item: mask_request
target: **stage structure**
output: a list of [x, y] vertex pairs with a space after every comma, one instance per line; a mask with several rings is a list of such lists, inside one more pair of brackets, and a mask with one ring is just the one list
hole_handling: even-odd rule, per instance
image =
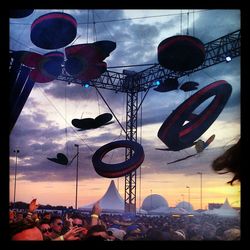
[[[226, 64], [226, 57], [230, 57], [232, 59], [240, 55], [240, 48], [241, 34], [240, 29], [203, 45], [205, 46], [205, 60], [201, 65], [194, 69], [182, 72], [175, 71], [164, 68], [159, 64], [157, 64], [147, 69], [140, 72], [127, 71], [125, 70], [121, 73], [107, 70], [98, 78], [87, 82], [89, 86], [95, 87], [98, 92], [122, 128], [126, 135], [126, 140], [134, 141], [137, 142], [137, 118], [138, 112], [146, 96], [151, 88], [156, 86], [156, 81], [164, 80], [168, 78], [175, 78], [177, 79], [220, 63], [225, 62]], [[99, 88], [120, 92], [126, 93], [126, 126], [124, 129], [109, 106], [98, 90]], [[125, 211], [127, 212], [136, 213], [136, 170], [125, 176]], [[32, 88], [34, 83], [30, 83], [27, 72], [25, 75], [28, 78], [22, 80], [24, 84], [29, 84], [28, 90], [24, 94], [14, 88], [12, 90], [18, 98], [15, 105], [11, 105], [11, 110], [10, 131], [11, 131]], [[12, 55], [12, 51], [10, 51], [10, 72], [15, 79], [20, 77], [22, 69], [27, 68], [17, 63]], [[63, 67], [62, 73], [55, 79], [68, 83], [67, 84], [75, 83], [83, 86], [87, 83], [68, 75]], [[125, 155], [125, 161], [131, 158], [133, 152], [131, 148], [126, 148]], [[139, 104], [138, 102], [138, 92], [145, 92]], [[13, 87], [14, 83], [10, 86]]]

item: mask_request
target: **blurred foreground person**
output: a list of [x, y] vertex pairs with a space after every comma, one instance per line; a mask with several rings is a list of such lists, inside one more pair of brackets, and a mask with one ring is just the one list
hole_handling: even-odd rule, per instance
[[237, 181], [241, 181], [240, 168], [240, 138], [239, 140], [236, 144], [232, 146], [228, 149], [220, 156], [215, 159], [212, 163], [212, 169], [221, 174], [229, 173], [230, 172], [234, 174], [234, 176], [232, 180], [226, 183], [233, 185], [233, 182], [239, 180]]

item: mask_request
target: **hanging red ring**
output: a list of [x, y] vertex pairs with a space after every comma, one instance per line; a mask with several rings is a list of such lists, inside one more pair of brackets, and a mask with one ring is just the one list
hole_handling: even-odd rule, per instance
[[[232, 92], [232, 86], [224, 80], [220, 80], [212, 83], [206, 86], [197, 92], [185, 101], [178, 107], [174, 110], [164, 122], [160, 128], [158, 132], [158, 136], [164, 144], [168, 146], [169, 149], [173, 151], [177, 151], [193, 146], [195, 140], [196, 140], [207, 130], [220, 114], [227, 102]], [[196, 108], [212, 96], [215, 96], [211, 103], [198, 115], [192, 113]], [[190, 122], [184, 125], [185, 121], [189, 121]]]
[[[134, 141], [125, 140], [121, 140], [119, 141], [115, 141], [107, 144], [98, 149], [94, 154], [92, 158], [92, 162], [96, 172], [101, 176], [109, 178], [114, 178], [124, 176], [135, 170], [141, 165], [144, 160], [144, 151], [142, 146], [138, 143]], [[117, 148], [121, 148], [122, 147], [131, 148], [134, 152], [134, 153], [131, 158], [123, 162], [115, 164], [108, 164], [103, 162], [102, 160], [105, 155], [110, 151]]]

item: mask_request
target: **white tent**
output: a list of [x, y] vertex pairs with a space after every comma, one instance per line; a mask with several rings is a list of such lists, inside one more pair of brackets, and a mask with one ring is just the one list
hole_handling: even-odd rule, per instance
[[210, 214], [226, 217], [235, 217], [239, 216], [239, 212], [231, 207], [229, 203], [227, 197], [224, 203], [220, 208], [216, 209], [209, 210], [204, 212], [206, 214]]
[[[124, 212], [124, 200], [119, 193], [117, 189], [113, 180], [112, 180], [108, 188], [108, 189], [101, 199], [98, 200], [103, 212]], [[78, 208], [81, 210], [91, 211], [89, 210], [91, 210], [95, 202]]]

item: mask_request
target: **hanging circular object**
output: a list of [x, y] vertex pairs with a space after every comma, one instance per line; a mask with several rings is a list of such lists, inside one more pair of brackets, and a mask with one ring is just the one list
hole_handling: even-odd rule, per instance
[[188, 82], [183, 83], [180, 88], [182, 90], [185, 92], [196, 90], [198, 87], [199, 83], [191, 81], [186, 81]]
[[56, 79], [61, 73], [62, 71], [62, 64], [64, 60], [64, 53], [56, 51], [52, 52], [50, 52], [43, 55], [43, 60], [42, 58], [40, 65], [39, 63], [39, 68], [42, 74], [45, 76]]
[[77, 77], [77, 78], [86, 82], [90, 80], [96, 79], [100, 77], [107, 69], [107, 65], [106, 62], [99, 62], [101, 63], [91, 64], [87, 65], [86, 69], [80, 74]]
[[179, 83], [177, 78], [168, 78], [163, 81], [161, 81], [160, 85], [159, 85], [155, 88], [154, 89], [155, 91], [162, 92], [166, 92], [178, 89]]
[[77, 44], [79, 45], [74, 45], [70, 46], [65, 49], [65, 54], [67, 59], [65, 63], [65, 68], [68, 73], [77, 77], [80, 75], [84, 74], [89, 65], [90, 64], [94, 64], [98, 62], [97, 54], [96, 50], [92, 44]]
[[55, 80], [61, 72], [62, 68], [61, 64], [62, 64], [64, 58], [64, 54], [61, 52], [51, 52], [44, 55], [32, 52], [27, 52], [29, 53], [25, 53], [22, 57], [22, 60], [23, 64], [29, 67], [33, 68], [30, 74], [30, 78], [35, 82], [42, 83], [46, 83]]
[[44, 56], [38, 53], [32, 52], [27, 51], [26, 54], [24, 50], [24, 52], [20, 51], [21, 54], [23, 54], [21, 58], [21, 62], [26, 66], [32, 68], [37, 68], [39, 64], [43, 57]]
[[32, 14], [34, 10], [35, 9], [11, 9], [10, 12], [10, 18], [21, 18], [26, 17]]
[[34, 21], [31, 27], [31, 41], [37, 46], [44, 49], [58, 49], [66, 46], [72, 42], [75, 38], [77, 33], [77, 23], [75, 19], [70, 15], [65, 13], [53, 12], [54, 13], [49, 13], [41, 16]]
[[99, 77], [107, 70], [107, 66], [106, 62], [102, 62], [101, 59], [102, 57], [100, 53], [96, 47], [92, 44], [79, 44], [77, 45], [70, 46], [65, 49], [66, 59], [67, 57], [67, 59], [65, 63], [65, 68], [68, 74], [72, 75], [79, 79], [84, 81], [88, 81]]
[[158, 46], [158, 60], [160, 65], [165, 68], [176, 71], [184, 71], [191, 70], [199, 66], [204, 62], [205, 58], [205, 51], [204, 44], [197, 38], [191, 36], [185, 35], [179, 35], [170, 37], [162, 41]]
[[[158, 132], [158, 136], [164, 144], [168, 146], [169, 149], [173, 151], [177, 151], [193, 146], [195, 141], [207, 130], [216, 119], [222, 111], [228, 100], [232, 92], [232, 86], [224, 80], [220, 80], [212, 83], [206, 86], [197, 92], [185, 101], [178, 107], [174, 110], [164, 122], [160, 128]], [[191, 113], [209, 98], [214, 96], [213, 100], [209, 104], [201, 113], [197, 115]], [[184, 122], [189, 121], [188, 124]]]
[[[142, 146], [138, 143], [133, 141], [125, 140], [121, 140], [119, 141], [115, 141], [107, 144], [98, 149], [94, 154], [92, 158], [92, 162], [96, 172], [101, 176], [109, 178], [114, 178], [124, 176], [135, 170], [141, 165], [144, 160], [144, 151]], [[124, 147], [132, 149], [134, 152], [133, 156], [129, 159], [123, 162], [115, 164], [108, 164], [103, 162], [102, 160], [105, 155], [110, 151], [117, 148], [121, 148]]]
[[93, 44], [97, 50], [98, 51], [99, 59], [102, 61], [109, 56], [112, 51], [116, 48], [116, 43], [112, 41], [106, 40], [100, 40], [102, 41], [97, 41], [93, 43]]

